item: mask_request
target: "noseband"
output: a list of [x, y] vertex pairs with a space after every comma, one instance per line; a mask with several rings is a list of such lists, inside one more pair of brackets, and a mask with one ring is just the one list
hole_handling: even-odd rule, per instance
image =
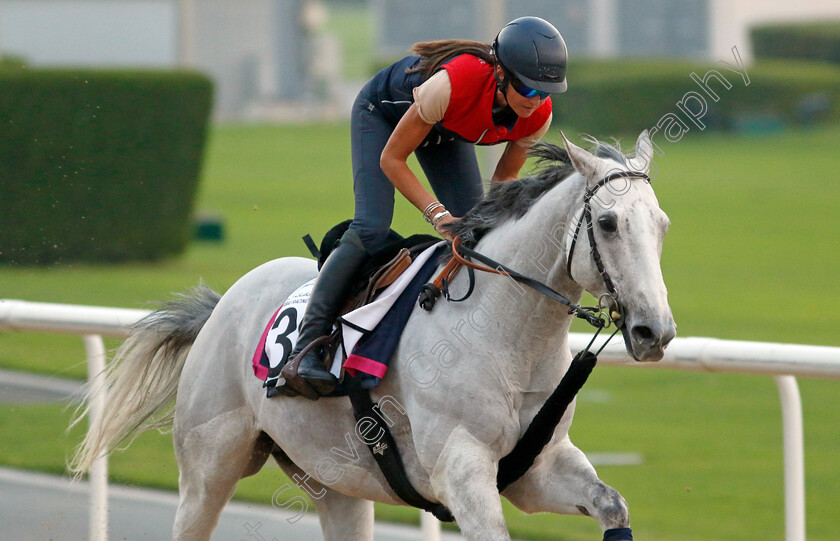
[[591, 253], [597, 269], [605, 284], [608, 293], [614, 300], [619, 317], [614, 319], [620, 319], [623, 315], [614, 283], [606, 269], [597, 246], [592, 218], [591, 205], [590, 201], [599, 189], [618, 177], [627, 179], [638, 178], [644, 179], [648, 183], [652, 182], [650, 177], [643, 173], [628, 171], [623, 171], [608, 175], [590, 187], [586, 189], [583, 200], [583, 211], [581, 217], [576, 226], [572, 239], [567, 260], [567, 274], [573, 281], [572, 272], [572, 262], [576, 243], [582, 224], [586, 221], [587, 231]]

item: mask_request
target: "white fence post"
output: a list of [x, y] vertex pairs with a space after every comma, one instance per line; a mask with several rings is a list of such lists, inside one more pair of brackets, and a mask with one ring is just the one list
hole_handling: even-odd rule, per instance
[[[94, 461], [89, 474], [90, 493], [89, 526], [89, 540], [94, 541], [108, 541], [108, 502], [107, 498], [108, 482], [108, 456], [101, 456]], [[100, 335], [83, 335], [87, 356], [87, 366], [88, 380], [91, 386], [92, 396], [89, 405], [89, 424], [92, 424], [103, 415], [106, 396], [105, 379], [105, 352], [103, 340]]]
[[421, 531], [422, 541], [441, 541], [441, 524], [432, 514], [425, 511], [421, 511]]
[[786, 541], [806, 541], [805, 514], [804, 441], [801, 399], [799, 389], [795, 377], [791, 376], [775, 376], [775, 380], [779, 390], [782, 407], [783, 425], [785, 504]]

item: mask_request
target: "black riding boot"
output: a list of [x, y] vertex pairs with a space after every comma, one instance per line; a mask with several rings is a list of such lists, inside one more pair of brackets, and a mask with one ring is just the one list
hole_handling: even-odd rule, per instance
[[[348, 229], [321, 268], [318, 280], [311, 294], [296, 346], [289, 359], [293, 358], [315, 339], [329, 334], [342, 306], [350, 293], [355, 279], [369, 256], [356, 232]], [[326, 354], [323, 347], [313, 347], [301, 359], [297, 373], [321, 396], [327, 395], [333, 391], [338, 380], [323, 366]]]

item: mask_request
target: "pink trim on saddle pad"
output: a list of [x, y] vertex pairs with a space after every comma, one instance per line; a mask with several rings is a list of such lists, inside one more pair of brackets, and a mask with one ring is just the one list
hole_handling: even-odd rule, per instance
[[360, 371], [374, 376], [378, 378], [382, 379], [387, 369], [387, 365], [371, 359], [355, 354], [351, 354], [344, 363], [343, 367], [351, 376], [356, 377], [356, 371]]
[[265, 381], [268, 376], [269, 368], [259, 363], [265, 351], [265, 345], [267, 338], [272, 326], [283, 307], [283, 305], [281, 305], [270, 319], [262, 335], [252, 359], [252, 365], [256, 377], [263, 381]]

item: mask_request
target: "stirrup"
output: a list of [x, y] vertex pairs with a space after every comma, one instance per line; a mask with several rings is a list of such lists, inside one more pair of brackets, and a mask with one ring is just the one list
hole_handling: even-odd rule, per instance
[[[311, 400], [317, 400], [323, 395], [298, 373], [300, 362], [313, 348], [325, 345], [330, 342], [330, 336], [326, 335], [313, 340], [296, 355], [289, 359], [279, 374], [285, 381], [284, 387], [288, 386], [290, 389]], [[287, 394], [286, 392], [277, 390], [279, 394]]]

